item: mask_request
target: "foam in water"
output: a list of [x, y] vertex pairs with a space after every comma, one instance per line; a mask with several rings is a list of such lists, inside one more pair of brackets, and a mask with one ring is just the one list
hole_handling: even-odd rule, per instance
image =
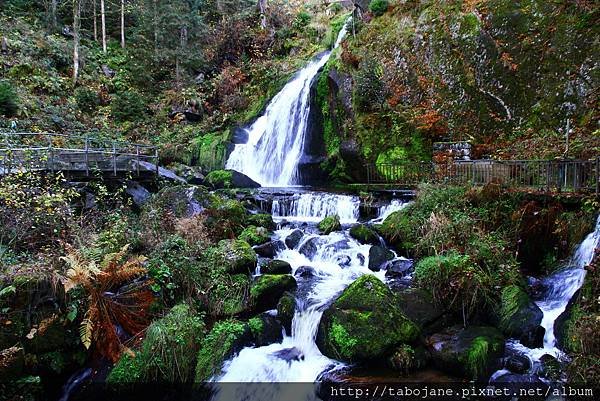
[[[289, 186], [298, 184], [298, 165], [303, 153], [310, 108], [310, 92], [311, 84], [321, 68], [326, 64], [330, 57], [332, 51], [327, 51], [310, 63], [303, 69], [272, 99], [263, 115], [256, 120], [250, 127], [246, 128], [248, 135], [248, 143], [236, 145], [226, 164], [226, 168], [236, 170], [245, 174], [265, 187]], [[346, 24], [338, 35], [335, 47], [339, 46], [346, 33]]]
[[382, 222], [393, 213], [397, 211], [401, 210], [408, 205], [408, 203], [398, 199], [393, 199], [390, 203], [379, 208], [377, 217], [370, 222], [375, 223], [380, 223]]
[[311, 222], [318, 222], [328, 216], [338, 215], [342, 224], [348, 224], [358, 222], [359, 214], [360, 199], [355, 196], [312, 192], [310, 193], [297, 194], [286, 198], [274, 199], [272, 206], [272, 215], [275, 220], [284, 220]]

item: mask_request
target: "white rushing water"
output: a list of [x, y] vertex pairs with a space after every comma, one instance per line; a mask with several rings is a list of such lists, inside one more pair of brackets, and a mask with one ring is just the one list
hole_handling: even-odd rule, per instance
[[397, 199], [392, 199], [390, 203], [379, 208], [377, 217], [370, 222], [373, 223], [382, 223], [388, 217], [395, 212], [401, 210], [406, 207], [410, 203]]
[[360, 199], [356, 196], [345, 195], [317, 192], [297, 194], [292, 196], [273, 199], [272, 210], [273, 219], [277, 221], [286, 220], [309, 222], [318, 222], [328, 216], [339, 215], [341, 224], [350, 224], [358, 221], [359, 215]]
[[511, 340], [507, 342], [507, 346], [518, 352], [527, 356], [532, 361], [532, 368], [534, 372], [538, 367], [542, 356], [548, 354], [560, 359], [567, 358], [557, 346], [555, 331], [555, 324], [557, 319], [566, 309], [571, 299], [583, 284], [586, 273], [585, 267], [592, 262], [596, 249], [600, 243], [600, 217], [599, 215], [595, 228], [578, 247], [568, 266], [542, 280], [543, 286], [546, 290], [543, 299], [536, 301], [543, 313], [541, 325], [545, 330], [542, 348], [531, 349], [523, 345], [518, 340]]
[[[237, 144], [227, 161], [226, 168], [242, 172], [265, 187], [280, 187], [298, 184], [298, 164], [303, 154], [310, 109], [310, 88], [320, 69], [326, 64], [330, 57], [332, 51], [327, 51], [312, 61], [295, 76], [271, 101], [267, 107], [265, 113], [250, 126], [245, 129], [248, 134], [248, 141], [244, 144]], [[335, 46], [339, 46], [346, 33], [346, 24], [339, 33]]]

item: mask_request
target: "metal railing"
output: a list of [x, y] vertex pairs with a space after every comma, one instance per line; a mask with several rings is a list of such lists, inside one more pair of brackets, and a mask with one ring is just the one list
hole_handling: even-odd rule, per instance
[[591, 192], [600, 193], [600, 157], [592, 160], [486, 160], [456, 161], [448, 163], [438, 164], [431, 162], [419, 162], [396, 164], [379, 164], [366, 166], [368, 184], [391, 184], [403, 186], [415, 186], [420, 183], [428, 182], [433, 183], [484, 185], [490, 183], [496, 183], [506, 186], [548, 192], [552, 191], [565, 192]]
[[[154, 174], [158, 174], [159, 157], [157, 147], [149, 145], [107, 140], [89, 136], [79, 135], [68, 135], [52, 133], [5, 133], [0, 133], [0, 175], [10, 174], [21, 171], [63, 171], [84, 174], [89, 177], [92, 172], [112, 173], [115, 177], [120, 173], [132, 172], [138, 175], [149, 172]], [[147, 166], [143, 163], [152, 163]]]

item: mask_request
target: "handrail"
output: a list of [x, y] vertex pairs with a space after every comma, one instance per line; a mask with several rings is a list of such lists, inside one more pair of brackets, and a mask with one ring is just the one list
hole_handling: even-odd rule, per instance
[[45, 136], [66, 138], [73, 139], [80, 139], [85, 141], [87, 139], [105, 143], [112, 143], [123, 144], [131, 146], [136, 146], [148, 148], [156, 148], [156, 146], [147, 144], [138, 143], [109, 139], [100, 138], [78, 134], [67, 134], [47, 132], [14, 132], [0, 131], [0, 135], [5, 136], [23, 137], [26, 136]]

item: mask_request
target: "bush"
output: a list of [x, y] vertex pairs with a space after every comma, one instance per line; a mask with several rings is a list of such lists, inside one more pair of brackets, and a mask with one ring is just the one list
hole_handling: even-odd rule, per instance
[[369, 6], [369, 10], [376, 16], [380, 16], [384, 14], [387, 10], [389, 6], [389, 0], [372, 0]]
[[133, 91], [125, 91], [115, 95], [111, 103], [111, 114], [117, 121], [122, 122], [130, 121], [131, 122], [143, 119], [143, 116], [146, 111], [146, 104], [141, 95]]
[[385, 101], [385, 88], [383, 80], [383, 68], [378, 62], [372, 59], [368, 59], [360, 63], [360, 68], [356, 75], [356, 84], [354, 92], [354, 96], [355, 102], [359, 110], [364, 111], [371, 111], [382, 107]]
[[99, 95], [94, 91], [88, 88], [80, 87], [75, 90], [75, 99], [79, 109], [85, 113], [89, 113], [93, 112], [97, 108], [100, 103]]
[[304, 11], [300, 11], [297, 15], [293, 23], [293, 28], [296, 30], [301, 30], [307, 26], [310, 22], [311, 20], [311, 16], [308, 12]]
[[13, 116], [17, 113], [18, 109], [17, 99], [17, 95], [14, 89], [10, 83], [6, 81], [0, 81], [0, 115], [7, 117]]

